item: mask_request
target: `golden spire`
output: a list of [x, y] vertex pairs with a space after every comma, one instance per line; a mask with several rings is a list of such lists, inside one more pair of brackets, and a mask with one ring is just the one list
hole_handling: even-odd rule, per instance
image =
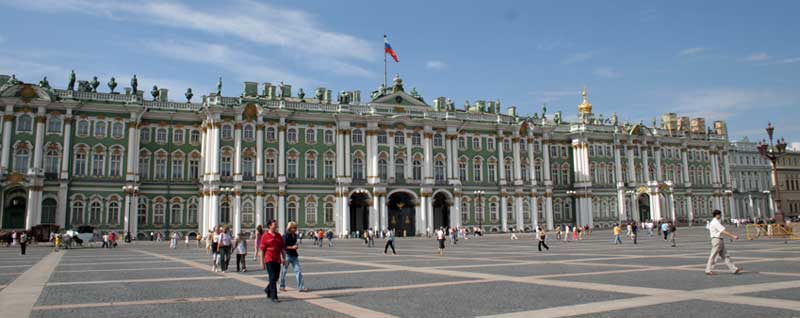
[[588, 101], [587, 96], [586, 86], [584, 84], [582, 91], [583, 102], [578, 106], [579, 113], [583, 113], [586, 114], [591, 113], [592, 109], [592, 104]]

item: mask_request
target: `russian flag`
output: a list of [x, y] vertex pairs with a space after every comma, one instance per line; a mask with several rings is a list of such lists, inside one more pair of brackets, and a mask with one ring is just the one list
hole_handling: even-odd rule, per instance
[[395, 62], [399, 62], [399, 60], [396, 53], [392, 48], [390, 44], [388, 43], [388, 39], [386, 35], [384, 35], [385, 47], [385, 54], [387, 54], [391, 55]]

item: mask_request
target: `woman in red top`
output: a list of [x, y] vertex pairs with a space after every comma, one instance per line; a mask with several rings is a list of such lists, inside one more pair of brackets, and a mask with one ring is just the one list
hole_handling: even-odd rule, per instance
[[268, 286], [263, 290], [267, 293], [267, 298], [276, 303], [279, 302], [277, 295], [277, 282], [280, 275], [282, 261], [285, 257], [284, 252], [284, 242], [282, 236], [277, 230], [277, 225], [275, 220], [271, 220], [267, 223], [268, 231], [262, 236], [259, 248], [262, 252], [263, 258], [263, 262], [268, 272]]

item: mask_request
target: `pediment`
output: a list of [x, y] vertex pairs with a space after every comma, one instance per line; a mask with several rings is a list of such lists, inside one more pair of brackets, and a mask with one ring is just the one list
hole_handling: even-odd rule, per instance
[[408, 106], [422, 106], [429, 107], [429, 105], [417, 98], [413, 96], [402, 91], [398, 91], [387, 95], [381, 96], [373, 100], [372, 99], [372, 103], [387, 104], [394, 104]]

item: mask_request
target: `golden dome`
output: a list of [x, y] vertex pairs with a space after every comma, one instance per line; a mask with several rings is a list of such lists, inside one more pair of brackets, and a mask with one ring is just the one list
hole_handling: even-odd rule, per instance
[[582, 91], [583, 102], [578, 106], [579, 113], [587, 114], [592, 112], [592, 103], [588, 102], [586, 89], [585, 84]]

